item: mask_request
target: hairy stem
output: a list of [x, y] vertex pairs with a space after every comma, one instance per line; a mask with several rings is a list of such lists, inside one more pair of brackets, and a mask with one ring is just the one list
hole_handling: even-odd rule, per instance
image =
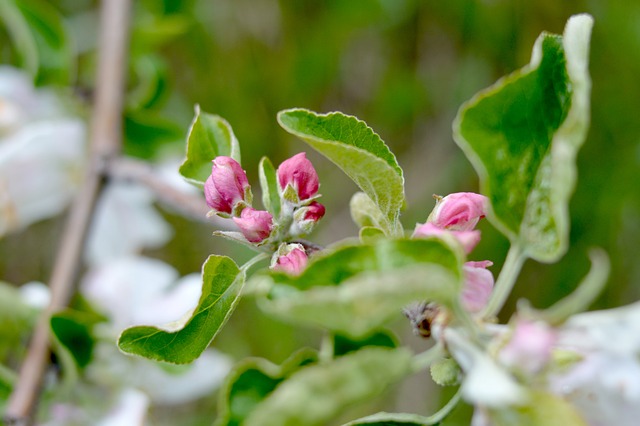
[[490, 299], [481, 316], [487, 318], [496, 316], [502, 308], [513, 288], [523, 264], [526, 259], [526, 255], [518, 243], [511, 245], [504, 264], [496, 283]]

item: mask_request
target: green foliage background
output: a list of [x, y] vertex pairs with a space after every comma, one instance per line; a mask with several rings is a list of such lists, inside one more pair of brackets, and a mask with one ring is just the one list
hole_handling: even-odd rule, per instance
[[[636, 119], [640, 106], [640, 36], [637, 29], [640, 3], [600, 0], [565, 2], [552, 1], [461, 0], [445, 1], [409, 0], [214, 0], [144, 0], [135, 2], [126, 115], [126, 153], [151, 160], [184, 151], [184, 139], [196, 105], [229, 121], [242, 146], [243, 166], [257, 188], [259, 159], [266, 154], [277, 164], [298, 151], [306, 150], [319, 172], [327, 215], [313, 239], [323, 244], [358, 233], [348, 214], [348, 202], [356, 187], [330, 163], [277, 126], [276, 113], [286, 108], [301, 107], [322, 112], [339, 110], [366, 121], [392, 149], [405, 173], [408, 206], [401, 219], [408, 229], [425, 220], [433, 205], [432, 194], [478, 190], [477, 178], [469, 162], [453, 142], [450, 125], [460, 104], [497, 79], [529, 62], [532, 43], [543, 29], [560, 34], [569, 15], [585, 11], [595, 16], [590, 67], [593, 82], [591, 130], [578, 158], [579, 181], [571, 203], [571, 249], [559, 263], [549, 266], [528, 261], [505, 312], [505, 319], [519, 297], [529, 298], [536, 307], [545, 307], [571, 291], [588, 269], [587, 248], [602, 246], [612, 258], [611, 281], [595, 307], [612, 307], [640, 299], [640, 263], [636, 260], [640, 229], [640, 120]], [[50, 2], [64, 20], [73, 56], [68, 72], [60, 72], [60, 59], [42, 55], [52, 63], [36, 81], [57, 84], [61, 91], [73, 92], [89, 101], [94, 85], [97, 3], [89, 0], [58, 0]], [[244, 301], [220, 337], [219, 347], [237, 356], [260, 355], [279, 363], [302, 344], [317, 344], [317, 335], [270, 320], [258, 312], [250, 301]], [[17, 284], [36, 279], [47, 281], [62, 219], [57, 217], [0, 240], [0, 278]], [[241, 262], [249, 256], [244, 250], [211, 236], [211, 228], [164, 212], [177, 234], [165, 248], [146, 254], [169, 261], [183, 273], [196, 272], [210, 253], [227, 254]], [[493, 260], [498, 272], [507, 250], [507, 241], [487, 223], [482, 223], [483, 240], [472, 257]], [[25, 66], [25, 60], [15, 48], [5, 27], [0, 29], [0, 62]], [[417, 397], [414, 407], [435, 406]]]

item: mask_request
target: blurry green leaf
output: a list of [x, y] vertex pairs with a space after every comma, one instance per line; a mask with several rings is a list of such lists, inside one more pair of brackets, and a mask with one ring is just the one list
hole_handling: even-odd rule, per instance
[[52, 315], [50, 322], [51, 329], [55, 337], [64, 350], [67, 350], [72, 357], [78, 367], [81, 369], [87, 366], [91, 360], [92, 355], [95, 342], [92, 333], [93, 321], [87, 316], [70, 310], [66, 310]]
[[384, 233], [381, 229], [368, 226], [362, 227], [359, 232], [360, 241], [364, 243], [369, 243], [380, 237], [384, 237]]
[[17, 378], [17, 374], [10, 369], [1, 364], [0, 365], [0, 401], [7, 399], [12, 392], [13, 386]]
[[401, 235], [402, 230], [398, 220], [404, 201], [404, 182], [403, 173], [393, 154], [376, 133], [362, 121], [355, 117], [336, 112], [328, 114], [319, 114], [303, 109], [282, 110], [278, 115], [278, 121], [285, 130], [303, 140], [338, 166], [370, 197], [381, 212], [384, 221], [382, 225], [387, 235]]
[[396, 336], [390, 331], [385, 330], [383, 331], [379, 331], [363, 339], [354, 339], [338, 334], [333, 336], [334, 357], [344, 356], [349, 353], [357, 351], [368, 346], [394, 348], [398, 346], [398, 341]]
[[461, 107], [454, 123], [454, 137], [480, 175], [482, 192], [490, 198], [493, 212], [488, 217], [515, 244], [520, 244], [529, 256], [540, 261], [553, 262], [566, 252], [569, 232], [568, 201], [576, 181], [575, 155], [585, 139], [589, 121], [590, 80], [587, 68], [592, 17], [578, 14], [568, 21], [563, 37], [544, 33], [536, 40], [530, 64], [499, 81], [493, 86], [479, 93]]
[[259, 176], [262, 193], [262, 199], [264, 207], [272, 214], [274, 218], [278, 218], [280, 213], [280, 198], [278, 190], [276, 171], [272, 163], [267, 157], [263, 157], [259, 164]]
[[133, 110], [150, 108], [155, 106], [164, 98], [167, 93], [167, 71], [165, 62], [162, 58], [152, 54], [146, 54], [146, 55], [135, 58], [134, 66], [135, 74], [137, 78], [136, 86], [127, 95], [127, 104]]
[[187, 150], [186, 157], [179, 170], [182, 176], [192, 183], [202, 186], [211, 173], [212, 161], [216, 156], [229, 156], [241, 163], [239, 144], [231, 127], [224, 119], [216, 115], [201, 112], [199, 106], [196, 106], [196, 114], [189, 131], [187, 138]]
[[161, 146], [165, 144], [181, 140], [184, 136], [183, 130], [180, 126], [161, 115], [155, 112], [147, 110], [129, 110], [125, 112], [124, 122], [125, 141], [123, 151], [128, 155], [146, 159], [152, 159], [156, 154]]
[[313, 365], [300, 370], [283, 382], [260, 404], [252, 411], [244, 424], [246, 426], [300, 426], [323, 425], [346, 408], [356, 403], [365, 401], [382, 393], [388, 386], [397, 382], [411, 373], [411, 353], [405, 349], [366, 348], [357, 352], [351, 353], [326, 364]]
[[229, 257], [212, 255], [204, 262], [202, 277], [203, 283], [201, 296], [195, 311], [178, 321], [158, 327], [152, 326], [134, 326], [123, 331], [118, 342], [118, 346], [123, 352], [155, 360], [179, 364], [189, 363], [195, 360], [209, 345], [215, 336], [226, 322], [235, 308], [245, 279], [244, 273]]
[[390, 240], [380, 239], [369, 244], [344, 246], [326, 254], [316, 256], [300, 276], [294, 277], [281, 273], [270, 273], [274, 285], [268, 298], [260, 299], [260, 307], [273, 315], [296, 323], [320, 326], [356, 338], [364, 336], [381, 326], [399, 313], [406, 304], [418, 300], [433, 300], [449, 306], [457, 299], [460, 287], [462, 254], [439, 239], [401, 240]]
[[586, 426], [587, 424], [570, 404], [560, 397], [543, 392], [537, 391], [531, 391], [529, 402], [523, 406], [515, 406], [492, 410], [489, 411], [489, 416], [492, 422], [496, 426], [510, 426], [514, 425], [523, 426]]
[[30, 71], [38, 85], [52, 84], [67, 85], [71, 76], [73, 59], [68, 36], [61, 14], [48, 2], [40, 0], [5, 0], [0, 3], [0, 13], [8, 31], [16, 46], [16, 50], [22, 58], [25, 67]]
[[249, 358], [236, 365], [226, 378], [219, 400], [220, 414], [215, 424], [217, 426], [236, 426], [242, 424], [257, 405], [261, 402], [284, 380], [294, 372], [306, 365], [317, 362], [317, 352], [310, 349], [303, 349], [294, 354], [279, 367], [264, 359], [256, 358]]

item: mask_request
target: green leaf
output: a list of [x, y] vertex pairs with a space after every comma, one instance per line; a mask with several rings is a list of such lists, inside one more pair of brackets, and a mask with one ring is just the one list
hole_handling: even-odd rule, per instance
[[384, 221], [383, 228], [388, 235], [402, 235], [402, 230], [398, 220], [404, 201], [404, 182], [403, 173], [393, 154], [377, 134], [362, 121], [355, 117], [336, 112], [328, 114], [319, 114], [303, 109], [282, 110], [278, 115], [278, 122], [288, 132], [299, 137], [342, 169], [373, 201], [380, 211]]
[[264, 207], [272, 214], [274, 218], [278, 218], [280, 214], [280, 199], [277, 180], [276, 171], [272, 163], [267, 157], [263, 157], [259, 164], [259, 176], [262, 193], [262, 199]]
[[350, 201], [350, 211], [353, 221], [360, 227], [372, 227], [381, 228], [384, 223], [384, 218], [374, 202], [368, 195], [362, 192], [356, 192], [352, 197]]
[[78, 368], [82, 369], [88, 365], [91, 360], [95, 342], [92, 333], [92, 329], [94, 322], [87, 316], [70, 310], [66, 310], [52, 315], [50, 322], [51, 329], [55, 337], [64, 350], [67, 350], [75, 362]]
[[349, 353], [357, 351], [365, 347], [371, 346], [393, 348], [398, 347], [398, 339], [391, 331], [385, 330], [381, 330], [363, 339], [354, 339], [338, 334], [333, 335], [333, 340], [334, 356], [336, 357], [343, 356]]
[[245, 274], [229, 257], [211, 255], [203, 265], [202, 279], [203, 283], [201, 296], [197, 306], [191, 315], [180, 320], [160, 327], [152, 326], [137, 326], [129, 328], [123, 331], [118, 341], [118, 345], [121, 351], [129, 354], [136, 355], [155, 360], [178, 364], [183, 364], [192, 362], [205, 350], [228, 319], [235, 308], [244, 283]]
[[294, 372], [305, 366], [317, 362], [317, 351], [309, 349], [302, 349], [293, 355], [280, 366], [273, 364], [265, 359], [255, 358], [247, 358], [234, 367], [225, 380], [219, 400], [220, 414], [215, 424], [217, 426], [240, 426], [258, 404], [262, 402], [279, 384]]
[[496, 426], [510, 426], [514, 425], [523, 426], [586, 426], [587, 424], [572, 406], [565, 400], [557, 396], [547, 393], [539, 391], [531, 391], [529, 402], [523, 406], [513, 406], [489, 411], [489, 416], [492, 422]]
[[368, 226], [366, 226], [360, 229], [359, 234], [360, 241], [364, 243], [368, 243], [372, 242], [377, 239], [385, 236], [384, 233], [381, 229]]
[[16, 46], [16, 50], [22, 57], [23, 64], [33, 75], [36, 83], [40, 85], [51, 84], [67, 85], [70, 81], [73, 59], [68, 33], [61, 15], [49, 2], [38, 0], [6, 0], [0, 3], [0, 14], [12, 39]]
[[241, 163], [239, 144], [229, 123], [219, 116], [201, 112], [199, 106], [196, 106], [196, 114], [189, 131], [187, 138], [187, 149], [186, 158], [179, 168], [180, 174], [191, 183], [202, 186], [211, 173], [212, 161], [216, 156], [229, 156]]
[[376, 240], [367, 245], [348, 245], [315, 257], [300, 276], [294, 277], [281, 273], [270, 273], [273, 285], [269, 298], [259, 299], [259, 306], [273, 315], [295, 323], [319, 326], [356, 338], [365, 336], [399, 314], [405, 305], [415, 300], [432, 300], [451, 306], [458, 296], [461, 278], [462, 254], [441, 240], [436, 238], [413, 240]]
[[589, 39], [593, 20], [589, 15], [578, 15], [569, 19], [563, 36], [544, 33], [536, 40], [530, 64], [503, 79], [477, 95], [461, 107], [454, 122], [454, 137], [474, 166], [480, 177], [482, 191], [491, 200], [492, 210], [488, 216], [492, 223], [508, 236], [512, 243], [521, 245], [528, 256], [540, 261], [553, 262], [567, 251], [569, 229], [568, 202], [576, 181], [575, 157], [586, 136], [589, 122], [590, 79], [588, 69]]
[[17, 379], [17, 374], [10, 369], [1, 364], [0, 365], [0, 401], [7, 399], [11, 393], [14, 385]]
[[300, 370], [278, 386], [265, 400], [254, 409], [245, 422], [244, 426], [297, 426], [302, 425], [309, 426], [325, 424], [346, 408], [356, 403], [365, 401], [380, 394], [390, 385], [395, 383], [411, 373], [411, 353], [405, 349], [372, 348], [363, 349], [357, 352], [346, 355], [326, 364], [313, 365]]

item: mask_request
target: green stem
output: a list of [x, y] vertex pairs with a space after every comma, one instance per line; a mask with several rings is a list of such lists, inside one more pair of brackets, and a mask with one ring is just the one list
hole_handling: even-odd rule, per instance
[[438, 342], [435, 346], [415, 356], [413, 360], [413, 370], [416, 372], [421, 371], [427, 368], [435, 361], [445, 355], [444, 345]]
[[260, 253], [248, 261], [240, 268], [242, 272], [246, 273], [249, 269], [257, 263], [261, 261], [270, 257], [270, 253]]
[[527, 257], [518, 243], [511, 245], [504, 264], [496, 283], [490, 299], [482, 314], [482, 318], [488, 318], [496, 316], [502, 308], [512, 290], [523, 264]]

